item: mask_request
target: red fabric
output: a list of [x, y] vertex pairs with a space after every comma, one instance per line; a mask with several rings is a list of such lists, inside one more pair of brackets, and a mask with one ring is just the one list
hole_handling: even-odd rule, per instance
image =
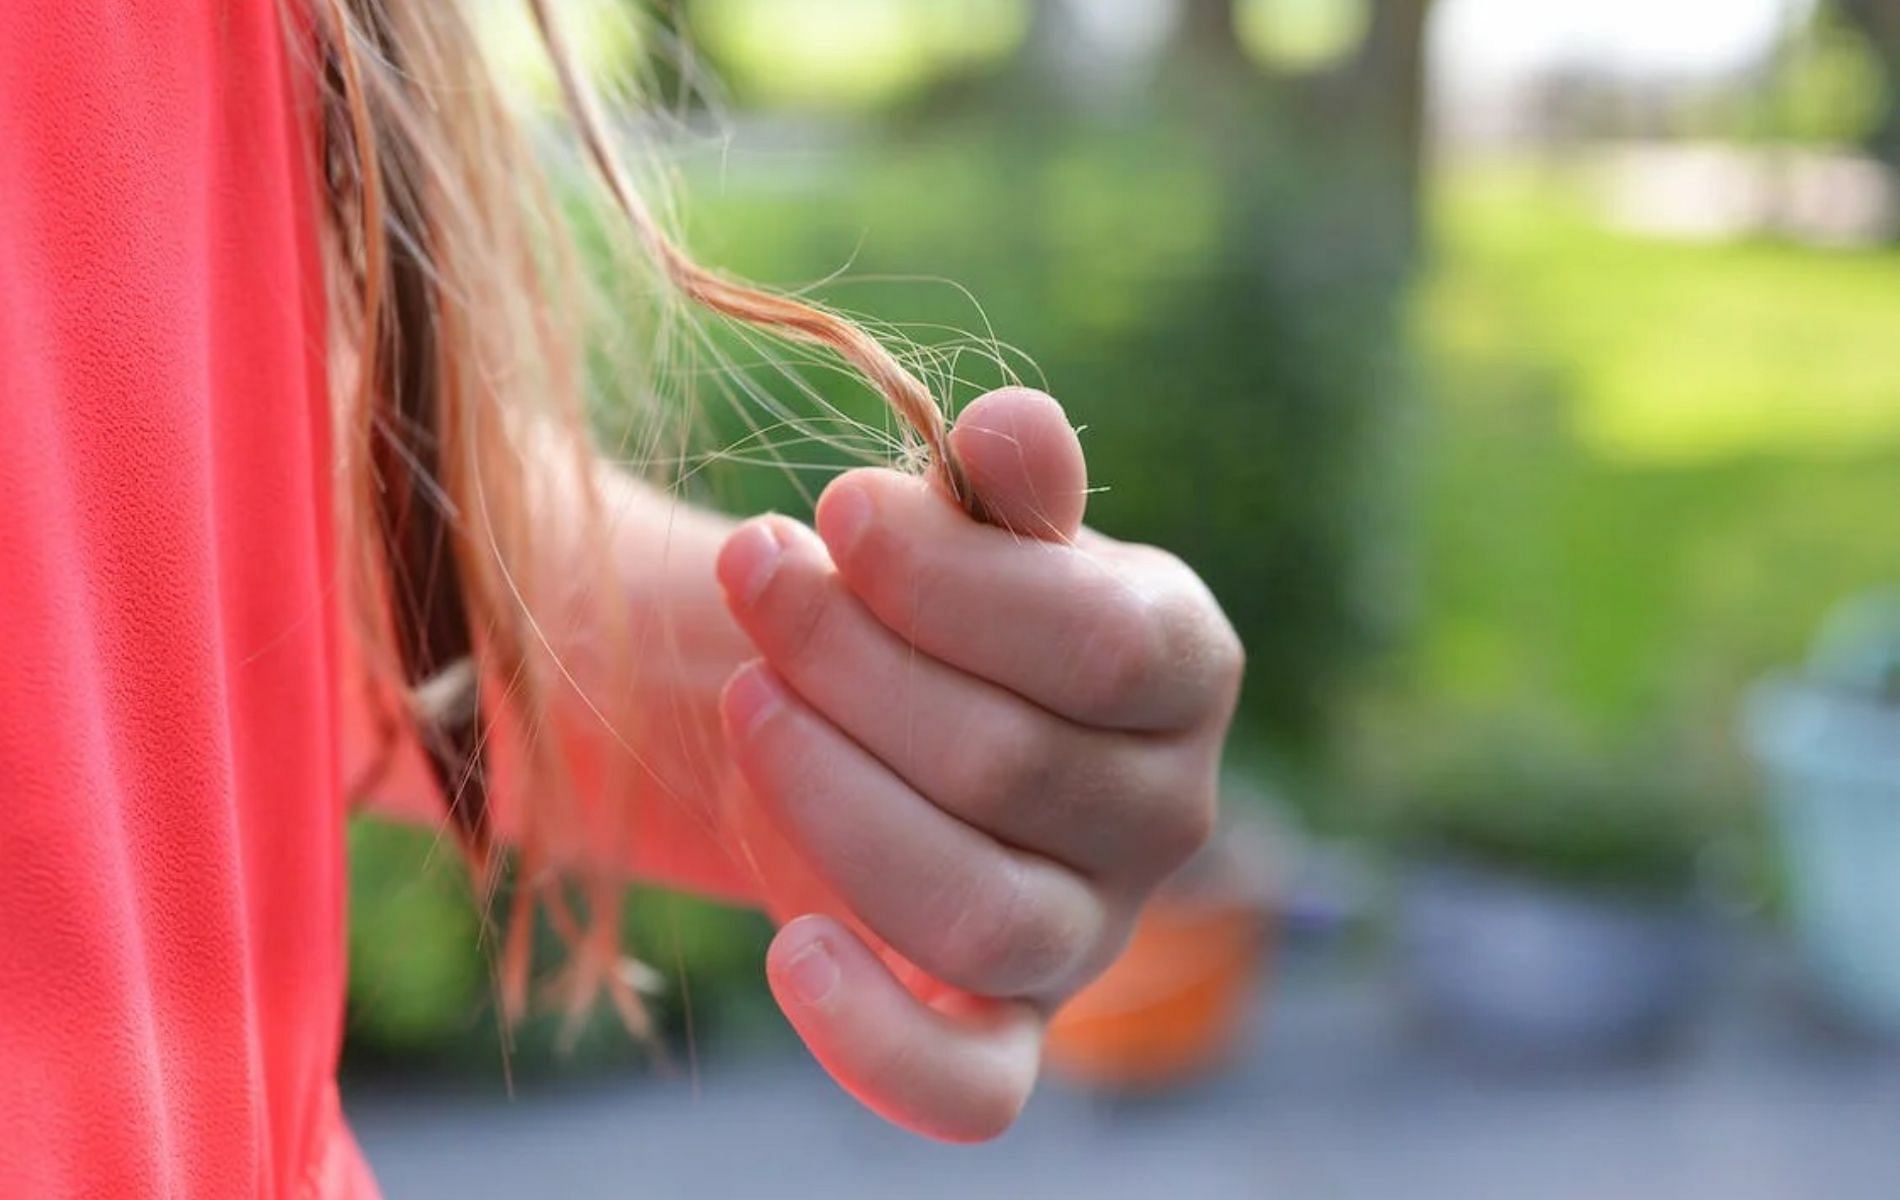
[[288, 52], [278, 0], [7, 0], [0, 8], [0, 848], [0, 1197], [366, 1197], [372, 1190], [340, 1121], [333, 1083], [343, 996], [343, 817], [336, 748], [329, 459], [311, 151], [313, 78]]

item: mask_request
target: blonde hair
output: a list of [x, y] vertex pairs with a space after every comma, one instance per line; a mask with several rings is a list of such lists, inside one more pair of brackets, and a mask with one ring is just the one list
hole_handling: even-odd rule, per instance
[[[516, 813], [516, 887], [498, 967], [502, 1010], [514, 1018], [527, 1006], [529, 928], [538, 900], [569, 947], [568, 999], [578, 1007], [603, 989], [637, 1030], [645, 1019], [620, 964], [616, 917], [623, 880], [613, 867], [568, 852], [601, 819], [624, 834], [632, 788], [602, 788], [605, 813], [585, 814], [559, 740], [546, 736], [563, 689], [578, 689], [543, 630], [580, 618], [606, 643], [627, 633], [610, 579], [577, 590], [546, 561], [535, 516], [549, 490], [598, 478], [598, 460], [586, 427], [585, 279], [574, 220], [555, 199], [526, 134], [500, 93], [455, 0], [313, 0], [323, 99], [323, 161], [340, 470], [340, 526], [358, 592], [352, 604], [379, 697], [390, 698], [421, 745], [477, 879], [496, 879], [489, 746], [501, 716], [524, 734]], [[947, 443], [945, 418], [927, 388], [877, 339], [840, 314], [706, 270], [668, 236], [610, 142], [600, 104], [565, 41], [550, 0], [525, 0], [550, 55], [573, 131], [647, 265], [675, 295], [722, 316], [835, 353], [881, 395], [945, 473], [950, 489], [976, 511]], [[584, 486], [580, 514], [601, 534], [599, 500]], [[577, 889], [587, 908], [582, 921], [567, 899]]]

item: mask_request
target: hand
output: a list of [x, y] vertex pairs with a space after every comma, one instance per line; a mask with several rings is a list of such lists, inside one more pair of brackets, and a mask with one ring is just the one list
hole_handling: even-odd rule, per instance
[[817, 884], [765, 883], [768, 907], [794, 919], [777, 933], [766, 963], [773, 994], [812, 1052], [841, 1085], [892, 1121], [945, 1140], [977, 1140], [1000, 1134], [1017, 1116], [1036, 1078], [1046, 1015], [1114, 959], [1145, 896], [1204, 842], [1213, 826], [1219, 752], [1238, 692], [1242, 655], [1233, 631], [1200, 580], [1173, 556], [1082, 530], [1086, 474], [1080, 446], [1056, 402], [1040, 393], [1010, 388], [974, 401], [951, 434], [954, 447], [998, 527], [974, 523], [936, 482], [876, 469], [851, 472], [829, 486], [816, 510], [817, 533], [776, 515], [747, 522], [726, 541], [717, 565], [729, 608], [762, 656], [733, 675], [721, 700], [729, 750], [765, 823]]

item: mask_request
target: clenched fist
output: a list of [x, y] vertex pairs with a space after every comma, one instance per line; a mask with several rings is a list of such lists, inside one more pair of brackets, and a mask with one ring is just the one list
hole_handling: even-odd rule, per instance
[[971, 521], [940, 483], [875, 469], [839, 477], [820, 498], [814, 531], [778, 515], [748, 521], [726, 541], [716, 566], [729, 608], [760, 655], [732, 676], [721, 701], [727, 741], [759, 821], [799, 865], [803, 883], [767, 884], [767, 906], [784, 919], [766, 964], [774, 995], [812, 1052], [843, 1086], [889, 1119], [935, 1137], [969, 1141], [999, 1134], [1018, 1114], [1036, 1078], [1045, 1016], [1113, 960], [1147, 894], [1206, 840], [1213, 824], [1219, 754], [1238, 692], [1243, 654], [1229, 623], [1194, 572], [1164, 551], [1117, 542], [1081, 527], [1087, 481], [1081, 448], [1057, 403], [1041, 393], [1007, 388], [970, 404], [952, 433], [953, 445], [995, 525]]

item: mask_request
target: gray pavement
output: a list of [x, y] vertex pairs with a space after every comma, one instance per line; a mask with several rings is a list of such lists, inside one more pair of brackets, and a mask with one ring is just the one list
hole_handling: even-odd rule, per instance
[[694, 1197], [855, 1197], [1324, 1198], [1664, 1198], [1894, 1200], [1900, 1197], [1900, 1057], [1829, 1033], [1802, 1015], [1778, 966], [1738, 972], [1676, 1052], [1648, 1063], [1508, 1075], [1461, 1066], [1414, 1035], [1378, 980], [1334, 964], [1296, 964], [1263, 1010], [1255, 1043], [1220, 1077], [1160, 1101], [1108, 1101], [1046, 1086], [1012, 1134], [983, 1148], [942, 1148], [894, 1131], [862, 1112], [795, 1052], [703, 1066], [696, 1074], [528, 1090], [511, 1099], [382, 1084], [349, 1088], [346, 1106], [390, 1200], [418, 1197]]

